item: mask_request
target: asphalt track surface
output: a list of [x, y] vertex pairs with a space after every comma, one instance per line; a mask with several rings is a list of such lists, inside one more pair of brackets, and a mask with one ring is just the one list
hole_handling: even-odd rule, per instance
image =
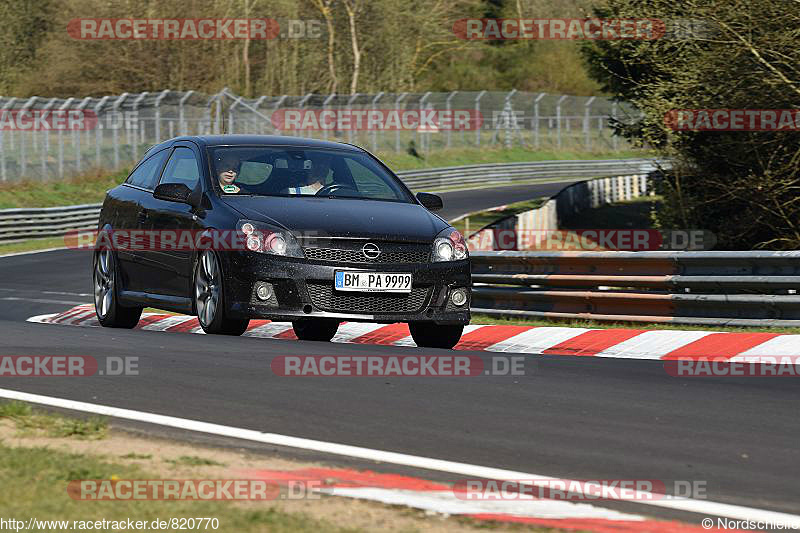
[[[709, 500], [796, 514], [800, 497], [800, 423], [797, 416], [798, 384], [793, 379], [745, 378], [674, 378], [666, 374], [661, 362], [529, 355], [525, 377], [280, 378], [271, 373], [270, 362], [279, 355], [395, 355], [446, 353], [437, 350], [370, 345], [338, 344], [77, 327], [25, 323], [24, 318], [43, 313], [54, 313], [90, 301], [90, 253], [62, 250], [0, 258], [0, 355], [43, 355], [138, 356], [140, 376], [73, 378], [0, 378], [0, 388], [161, 414], [281, 434], [572, 479], [659, 479], [670, 488], [675, 480], [705, 481]], [[662, 517], [697, 521], [698, 516], [628, 503], [608, 503], [610, 507]], [[433, 480], [443, 475], [388, 466], [382, 470], [406, 472]], [[337, 464], [348, 460], [334, 457], [320, 457]], [[489, 359], [487, 352], [461, 352]]]

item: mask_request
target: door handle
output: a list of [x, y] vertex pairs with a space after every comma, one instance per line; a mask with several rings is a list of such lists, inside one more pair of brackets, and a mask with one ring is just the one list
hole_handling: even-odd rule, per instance
[[139, 224], [144, 224], [147, 220], [148, 216], [148, 212], [145, 210], [140, 210], [137, 217], [137, 220]]

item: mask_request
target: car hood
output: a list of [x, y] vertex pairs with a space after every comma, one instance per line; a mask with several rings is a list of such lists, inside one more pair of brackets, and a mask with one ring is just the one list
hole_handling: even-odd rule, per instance
[[421, 205], [380, 201], [330, 198], [297, 198], [254, 196], [228, 196], [223, 198], [224, 203], [242, 214], [243, 218], [275, 224], [296, 233], [319, 233], [332, 237], [361, 238], [377, 240], [430, 243], [437, 234], [449, 225]]

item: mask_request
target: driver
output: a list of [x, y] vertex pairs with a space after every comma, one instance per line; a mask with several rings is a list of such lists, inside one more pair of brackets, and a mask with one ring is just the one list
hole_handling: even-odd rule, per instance
[[291, 194], [299, 194], [314, 195], [323, 187], [332, 166], [332, 156], [325, 154], [320, 154], [311, 159], [311, 168], [308, 174], [308, 179], [305, 186], [293, 187], [289, 190]]
[[240, 187], [234, 184], [237, 177], [241, 162], [236, 154], [226, 153], [221, 156], [217, 163], [216, 167], [218, 175], [218, 179], [220, 186], [225, 193], [237, 193], [241, 191]]

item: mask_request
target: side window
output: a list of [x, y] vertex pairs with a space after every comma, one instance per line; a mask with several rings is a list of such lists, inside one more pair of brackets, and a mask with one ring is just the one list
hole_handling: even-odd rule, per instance
[[200, 172], [198, 163], [195, 154], [191, 149], [184, 147], [178, 147], [174, 151], [168, 162], [161, 179], [160, 184], [167, 184], [182, 183], [186, 185], [191, 189], [194, 189], [200, 178]]
[[127, 179], [125, 183], [150, 190], [154, 189], [158, 179], [158, 173], [169, 151], [165, 149], [152, 155], [139, 165]]
[[346, 161], [355, 183], [359, 191], [365, 194], [365, 196], [374, 198], [397, 199], [397, 195], [382, 178], [369, 169], [357, 162], [347, 157]]

